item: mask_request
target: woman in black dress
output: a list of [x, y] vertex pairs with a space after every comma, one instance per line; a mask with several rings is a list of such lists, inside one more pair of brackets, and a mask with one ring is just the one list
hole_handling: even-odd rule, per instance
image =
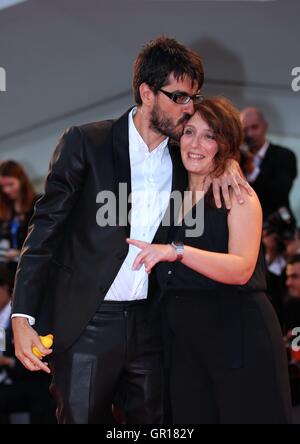
[[[225, 424], [291, 423], [291, 406], [286, 357], [280, 327], [273, 309], [266, 295], [265, 265], [261, 248], [262, 220], [261, 206], [255, 193], [251, 196], [244, 193], [245, 203], [240, 206], [232, 192], [232, 206], [230, 210], [215, 207], [211, 189], [204, 194], [203, 184], [207, 175], [222, 173], [228, 158], [237, 158], [242, 140], [242, 132], [238, 113], [225, 98], [207, 99], [196, 107], [194, 116], [187, 122], [180, 144], [182, 160], [188, 172], [188, 188], [193, 198], [190, 206], [183, 203], [177, 222], [170, 230], [169, 242], [178, 241], [170, 245], [153, 245], [135, 240], [127, 240], [142, 250], [136, 258], [133, 269], [144, 265], [148, 273], [158, 263], [156, 268], [165, 314], [164, 321], [168, 328], [167, 355], [169, 359], [169, 376], [171, 408], [174, 423]], [[201, 236], [191, 237], [191, 216], [199, 223], [199, 207], [204, 206], [204, 230]], [[202, 198], [198, 201], [197, 194], [202, 191]]]

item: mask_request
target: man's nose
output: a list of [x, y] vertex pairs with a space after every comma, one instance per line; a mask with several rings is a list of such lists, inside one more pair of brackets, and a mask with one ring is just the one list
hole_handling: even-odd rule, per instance
[[194, 114], [194, 105], [193, 100], [190, 100], [185, 106], [184, 110], [187, 114], [192, 115]]

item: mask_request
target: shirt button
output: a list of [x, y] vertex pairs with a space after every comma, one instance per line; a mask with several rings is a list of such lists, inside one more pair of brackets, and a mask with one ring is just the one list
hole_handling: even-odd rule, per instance
[[172, 271], [170, 269], [168, 272], [168, 275], [172, 275]]

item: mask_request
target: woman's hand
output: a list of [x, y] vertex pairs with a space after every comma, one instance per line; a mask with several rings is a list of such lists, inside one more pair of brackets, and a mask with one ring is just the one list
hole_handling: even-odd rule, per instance
[[137, 240], [131, 239], [126, 239], [127, 243], [135, 246], [142, 250], [137, 256], [133, 264], [132, 269], [135, 270], [139, 270], [143, 264], [147, 273], [150, 273], [153, 267], [159, 262], [171, 262], [176, 261], [177, 255], [175, 249], [169, 244], [152, 244], [145, 242]]

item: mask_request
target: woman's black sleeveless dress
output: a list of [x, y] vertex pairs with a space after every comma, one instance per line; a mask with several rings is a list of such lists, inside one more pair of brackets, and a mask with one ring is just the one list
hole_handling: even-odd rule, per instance
[[[169, 370], [170, 398], [173, 422], [201, 424], [210, 423], [252, 424], [265, 423], [291, 423], [291, 406], [286, 357], [281, 331], [276, 315], [266, 295], [266, 284], [264, 260], [261, 250], [254, 274], [249, 282], [243, 286], [224, 285], [210, 279], [190, 269], [179, 262], [171, 263], [163, 263], [158, 266], [158, 279], [162, 291], [168, 352]], [[169, 240], [181, 240], [186, 245], [213, 252], [228, 253], [228, 239], [227, 210], [214, 208], [205, 203], [204, 232], [200, 237], [186, 237], [186, 226], [171, 229]]]

